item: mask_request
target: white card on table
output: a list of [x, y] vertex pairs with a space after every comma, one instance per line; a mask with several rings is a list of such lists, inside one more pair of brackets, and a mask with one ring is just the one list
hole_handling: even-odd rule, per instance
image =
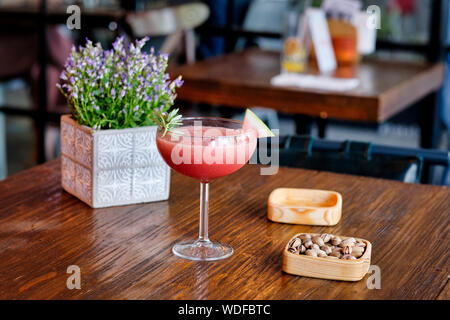
[[328, 26], [325, 15], [323, 10], [314, 8], [310, 8], [305, 12], [312, 41], [314, 45], [318, 66], [321, 73], [328, 73], [336, 69], [336, 61], [333, 49], [329, 32]]

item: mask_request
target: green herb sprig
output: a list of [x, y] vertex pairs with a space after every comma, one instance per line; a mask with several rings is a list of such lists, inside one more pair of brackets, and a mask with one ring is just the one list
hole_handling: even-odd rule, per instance
[[163, 132], [162, 131], [162, 136], [166, 135], [168, 131], [172, 130], [182, 124], [182, 115], [178, 114], [179, 109], [175, 109], [168, 113], [167, 112], [155, 111], [153, 120], [162, 128]]

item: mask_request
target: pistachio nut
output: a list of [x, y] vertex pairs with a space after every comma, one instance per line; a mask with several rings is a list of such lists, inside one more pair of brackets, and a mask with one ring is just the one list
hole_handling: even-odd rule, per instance
[[343, 247], [342, 251], [344, 255], [351, 254], [352, 252], [352, 246], [348, 245], [344, 247]]
[[321, 234], [320, 236], [324, 242], [325, 243], [329, 242], [332, 236], [332, 235], [325, 233]]
[[318, 245], [319, 245], [319, 247], [324, 245], [324, 243], [323, 239], [319, 236], [316, 236], [312, 237], [312, 242]]
[[331, 241], [332, 245], [334, 246], [338, 246], [342, 241], [343, 240], [339, 237], [336, 236], [332, 238]]
[[317, 252], [314, 250], [308, 249], [310, 250], [306, 250], [305, 254], [309, 256], [317, 257]]

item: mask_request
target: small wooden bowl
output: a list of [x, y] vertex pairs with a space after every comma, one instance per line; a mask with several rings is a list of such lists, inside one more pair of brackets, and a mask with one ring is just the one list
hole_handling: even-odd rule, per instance
[[[294, 236], [287, 244], [283, 252], [282, 265], [282, 270], [287, 273], [297, 275], [325, 279], [349, 281], [358, 281], [362, 279], [368, 271], [370, 266], [371, 254], [371, 250], [372, 246], [370, 242], [364, 239], [359, 239], [366, 243], [366, 248], [364, 254], [359, 258], [355, 260], [331, 259], [329, 258], [315, 257], [288, 252], [288, 248], [289, 244], [292, 239], [300, 235], [301, 233]], [[340, 236], [343, 240], [350, 237]], [[318, 234], [310, 234], [313, 236]]]
[[333, 226], [338, 223], [341, 217], [342, 209], [342, 197], [339, 193], [332, 191], [292, 188], [277, 188], [269, 195], [268, 202], [268, 219], [275, 222], [307, 225], [326, 226]]

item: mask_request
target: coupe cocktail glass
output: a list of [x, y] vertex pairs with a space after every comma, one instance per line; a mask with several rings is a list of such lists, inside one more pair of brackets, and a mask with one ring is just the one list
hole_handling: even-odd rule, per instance
[[207, 261], [227, 258], [233, 254], [233, 249], [228, 245], [210, 240], [208, 234], [208, 208], [209, 182], [217, 178], [233, 173], [245, 165], [255, 150], [257, 141], [256, 131], [242, 129], [242, 122], [237, 120], [203, 117], [194, 117], [190, 118], [183, 118], [181, 126], [166, 132], [162, 127], [158, 128], [156, 140], [158, 149], [162, 157], [171, 168], [182, 174], [200, 180], [200, 210], [199, 233], [199, 239], [177, 243], [172, 250], [175, 255], [186, 259]]

